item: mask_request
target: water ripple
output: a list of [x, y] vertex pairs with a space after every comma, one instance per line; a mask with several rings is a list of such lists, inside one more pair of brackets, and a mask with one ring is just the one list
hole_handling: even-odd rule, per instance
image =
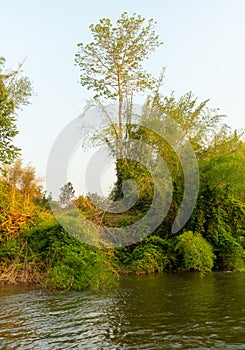
[[119, 288], [106, 293], [95, 293], [91, 292], [43, 294], [38, 292], [18, 289], [0, 288], [0, 350], [16, 349], [20, 350], [87, 349], [107, 349], [111, 350], [120, 349], [191, 349], [202, 350], [209, 349], [245, 350], [245, 274], [230, 274], [228, 279], [226, 274], [217, 273], [208, 275], [202, 279], [196, 274], [160, 274], [152, 276], [132, 276], [124, 279]]

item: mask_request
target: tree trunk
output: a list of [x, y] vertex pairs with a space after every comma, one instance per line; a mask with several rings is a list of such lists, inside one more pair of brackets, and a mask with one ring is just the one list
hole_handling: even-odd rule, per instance
[[119, 104], [118, 111], [119, 132], [119, 157], [122, 158], [124, 157], [123, 146], [123, 95], [121, 83], [121, 71], [119, 66], [118, 69], [118, 100]]
[[123, 96], [121, 91], [120, 90], [119, 99], [119, 116], [118, 114], [119, 118], [119, 139], [122, 140], [123, 138]]

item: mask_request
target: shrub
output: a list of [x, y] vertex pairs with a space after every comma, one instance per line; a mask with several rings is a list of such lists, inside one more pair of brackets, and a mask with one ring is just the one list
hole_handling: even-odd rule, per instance
[[142, 247], [140, 246], [136, 248], [133, 252], [133, 261], [131, 266], [132, 270], [136, 272], [137, 273], [149, 273], [157, 271], [163, 271], [168, 263], [168, 260], [166, 256], [156, 247], [152, 245], [147, 245], [149, 246]]
[[239, 270], [243, 268], [244, 266], [244, 256], [243, 249], [240, 243], [228, 232], [224, 229], [220, 229], [219, 232], [219, 241], [216, 249], [215, 252], [217, 256], [217, 266], [219, 269], [228, 270]]
[[201, 234], [188, 231], [182, 234], [178, 237], [178, 241], [175, 248], [178, 257], [180, 261], [178, 265], [182, 266], [184, 270], [191, 271], [189, 270], [202, 272], [210, 271], [214, 264], [214, 255], [212, 250], [212, 246], [203, 238]]
[[25, 234], [28, 240], [29, 252], [30, 256], [35, 257], [36, 262], [45, 263], [45, 268], [46, 272], [45, 276], [48, 286], [55, 289], [64, 289], [81, 290], [87, 288], [91, 288], [96, 289], [111, 286], [109, 285], [114, 284], [117, 278], [117, 273], [110, 263], [101, 249], [93, 247], [83, 243], [67, 233], [64, 230], [55, 220], [49, 220], [41, 223]]
[[138, 273], [148, 273], [158, 271], [162, 271], [170, 269], [172, 256], [170, 253], [170, 242], [166, 241], [158, 236], [150, 236], [140, 242], [140, 244], [133, 250], [132, 255], [132, 262], [131, 266], [132, 270]]

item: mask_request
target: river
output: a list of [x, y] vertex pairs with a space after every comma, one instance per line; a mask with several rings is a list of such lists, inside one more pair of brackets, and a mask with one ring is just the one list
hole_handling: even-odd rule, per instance
[[202, 278], [196, 273], [177, 273], [170, 274], [164, 273], [142, 276], [126, 276], [122, 278], [119, 287], [105, 292], [60, 292], [49, 294], [29, 289], [4, 287], [0, 287], [0, 349], [36, 350], [63, 349], [148, 349], [203, 349], [245, 349], [245, 273], [235, 273], [216, 272], [208, 274]]

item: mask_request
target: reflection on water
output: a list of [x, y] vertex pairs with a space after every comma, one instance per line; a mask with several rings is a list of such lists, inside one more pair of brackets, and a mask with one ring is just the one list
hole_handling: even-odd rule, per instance
[[81, 292], [44, 294], [34, 291], [5, 287], [0, 289], [0, 349], [16, 349], [20, 350], [29, 349], [140, 349], [245, 349], [245, 273], [211, 273], [202, 278], [197, 274], [163, 274], [124, 277], [121, 282], [120, 287], [105, 293]]

